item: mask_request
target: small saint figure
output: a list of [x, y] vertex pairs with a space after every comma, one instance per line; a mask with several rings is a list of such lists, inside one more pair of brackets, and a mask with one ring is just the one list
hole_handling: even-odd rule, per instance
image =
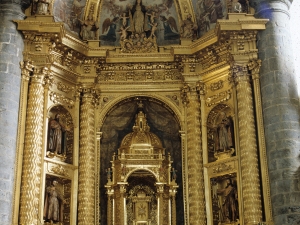
[[99, 28], [99, 27], [96, 23], [93, 18], [93, 14], [89, 12], [87, 20], [81, 21], [81, 29], [80, 34], [82, 39], [85, 40], [97, 40], [96, 33]]
[[35, 14], [40, 15], [48, 15], [49, 13], [49, 8], [50, 0], [34, 0], [36, 7]]
[[112, 173], [111, 168], [109, 168], [106, 170], [107, 174], [107, 180], [110, 181], [111, 181], [112, 175]]
[[64, 198], [61, 192], [58, 187], [58, 183], [55, 179], [51, 185], [46, 188], [45, 198], [44, 211], [44, 218], [45, 222], [50, 222], [52, 221], [54, 223], [63, 222], [63, 210]]
[[48, 140], [48, 151], [55, 155], [59, 154], [63, 154], [65, 149], [65, 132], [66, 130], [62, 123], [60, 121], [60, 114], [56, 114], [54, 119], [51, 119], [49, 123]]
[[195, 35], [196, 31], [198, 27], [197, 24], [192, 21], [192, 17], [189, 13], [189, 16], [188, 14], [185, 20], [183, 20], [181, 27], [181, 37], [186, 38], [193, 38]]
[[241, 13], [242, 12], [242, 8], [241, 4], [237, 1], [239, 0], [232, 0], [232, 12], [237, 13]]
[[171, 171], [172, 173], [172, 181], [175, 181], [177, 177], [177, 173], [176, 175], [177, 169], [176, 171], [173, 167]]
[[216, 128], [214, 137], [215, 135], [215, 150], [216, 152], [230, 150], [233, 146], [233, 126], [232, 119], [229, 117], [227, 117], [225, 112], [221, 112], [220, 115], [220, 121]]

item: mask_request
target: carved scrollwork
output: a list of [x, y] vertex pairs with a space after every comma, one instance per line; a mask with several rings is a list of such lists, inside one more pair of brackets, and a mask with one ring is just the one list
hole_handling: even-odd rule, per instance
[[215, 95], [211, 96], [206, 99], [206, 105], [209, 107], [217, 104], [220, 103], [227, 101], [231, 98], [231, 94], [232, 94], [231, 90], [226, 90], [228, 91], [221, 92]]
[[223, 86], [224, 81], [222, 80], [217, 81], [219, 82], [211, 83], [210, 85], [210, 89], [211, 91], [215, 91], [223, 88], [224, 84]]
[[221, 163], [223, 164], [220, 164], [216, 166], [213, 168], [212, 167], [213, 174], [216, 174], [222, 172], [228, 171], [232, 169], [233, 169], [231, 165], [229, 164]]
[[69, 174], [67, 170], [62, 166], [60, 165], [56, 165], [58, 166], [51, 167], [49, 170], [49, 172], [53, 172], [52, 173], [66, 177], [69, 177]]
[[62, 95], [54, 92], [51, 92], [50, 95], [50, 99], [54, 104], [59, 103], [63, 105], [68, 105], [69, 108], [73, 108], [74, 104], [75, 104], [74, 100], [73, 100]]

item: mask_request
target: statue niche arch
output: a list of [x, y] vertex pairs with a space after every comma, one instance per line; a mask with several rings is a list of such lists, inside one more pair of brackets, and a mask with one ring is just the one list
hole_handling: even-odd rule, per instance
[[47, 140], [46, 155], [48, 158], [52, 158], [56, 160], [63, 161], [67, 163], [72, 163], [73, 159], [73, 140], [74, 142], [73, 120], [70, 112], [61, 105], [56, 105], [51, 107], [48, 113], [48, 119]]
[[[175, 197], [178, 186], [175, 180], [176, 176], [171, 177], [172, 165], [170, 154], [166, 154], [161, 142], [159, 138], [154, 134], [150, 132], [150, 128], [147, 123], [146, 116], [140, 108], [135, 120], [132, 132], [126, 135], [123, 139], [117, 154], [113, 156], [112, 165], [112, 169], [108, 169], [108, 181], [105, 186], [107, 190], [108, 199], [107, 208], [107, 224], [130, 224], [128, 225], [172, 224], [176, 224], [176, 204]], [[165, 212], [172, 212], [171, 216]]]
[[208, 140], [208, 161], [211, 162], [221, 159], [228, 158], [236, 154], [235, 151], [234, 128], [233, 117], [232, 115], [234, 114], [229, 106], [225, 104], [219, 104], [213, 108], [210, 112], [208, 116], [207, 123], [208, 131], [207, 129], [208, 135], [207, 134]]

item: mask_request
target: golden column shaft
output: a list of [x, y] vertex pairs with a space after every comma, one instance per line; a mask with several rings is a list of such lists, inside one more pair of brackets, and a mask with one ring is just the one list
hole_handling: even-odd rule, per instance
[[27, 112], [25, 127], [25, 136], [23, 156], [23, 161], [20, 206], [20, 224], [29, 225], [33, 225], [38, 224], [39, 212], [39, 198], [41, 191], [41, 167], [43, 147], [43, 122], [44, 108], [43, 110], [44, 102], [44, 79], [48, 72], [48, 68], [43, 68], [40, 70], [35, 69], [31, 81], [29, 88]]
[[262, 219], [261, 196], [260, 189], [260, 185], [258, 165], [258, 156], [256, 140], [256, 136], [254, 114], [253, 106], [252, 91], [248, 74], [248, 67], [236, 66], [234, 68], [234, 75], [236, 76], [237, 88], [238, 116], [239, 135], [240, 143], [241, 172], [242, 178], [242, 188], [244, 208], [244, 220], [245, 224], [258, 224]]
[[206, 224], [205, 202], [204, 195], [204, 188], [203, 167], [202, 152], [200, 120], [200, 105], [198, 97], [196, 90], [191, 90], [187, 92], [187, 98], [188, 100], [186, 112], [187, 124], [187, 157], [188, 175], [189, 211], [189, 221], [190, 225], [202, 225]]
[[83, 89], [82, 102], [80, 112], [80, 137], [79, 162], [78, 201], [79, 202], [78, 209], [78, 225], [95, 224], [95, 137], [95, 97], [94, 93], [92, 89]]

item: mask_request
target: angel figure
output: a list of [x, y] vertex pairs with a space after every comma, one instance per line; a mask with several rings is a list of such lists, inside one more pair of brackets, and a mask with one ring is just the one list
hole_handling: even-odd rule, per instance
[[150, 23], [153, 24], [154, 24], [155, 20], [154, 18], [156, 18], [156, 14], [155, 11], [152, 11], [152, 13], [146, 13], [146, 16], [147, 14], [150, 18]]
[[119, 19], [123, 22], [122, 23], [123, 27], [126, 27], [127, 23], [127, 19], [130, 17], [127, 17], [125, 11], [122, 16], [121, 15]]
[[153, 23], [155, 24], [151, 24], [149, 25], [153, 28], [151, 28], [151, 32], [150, 37], [156, 37], [155, 32], [157, 29], [158, 23]]
[[119, 28], [122, 29], [117, 33], [120, 33], [121, 34], [120, 39], [123, 40], [127, 38], [127, 31], [130, 26], [126, 27], [127, 28], [123, 27]]

